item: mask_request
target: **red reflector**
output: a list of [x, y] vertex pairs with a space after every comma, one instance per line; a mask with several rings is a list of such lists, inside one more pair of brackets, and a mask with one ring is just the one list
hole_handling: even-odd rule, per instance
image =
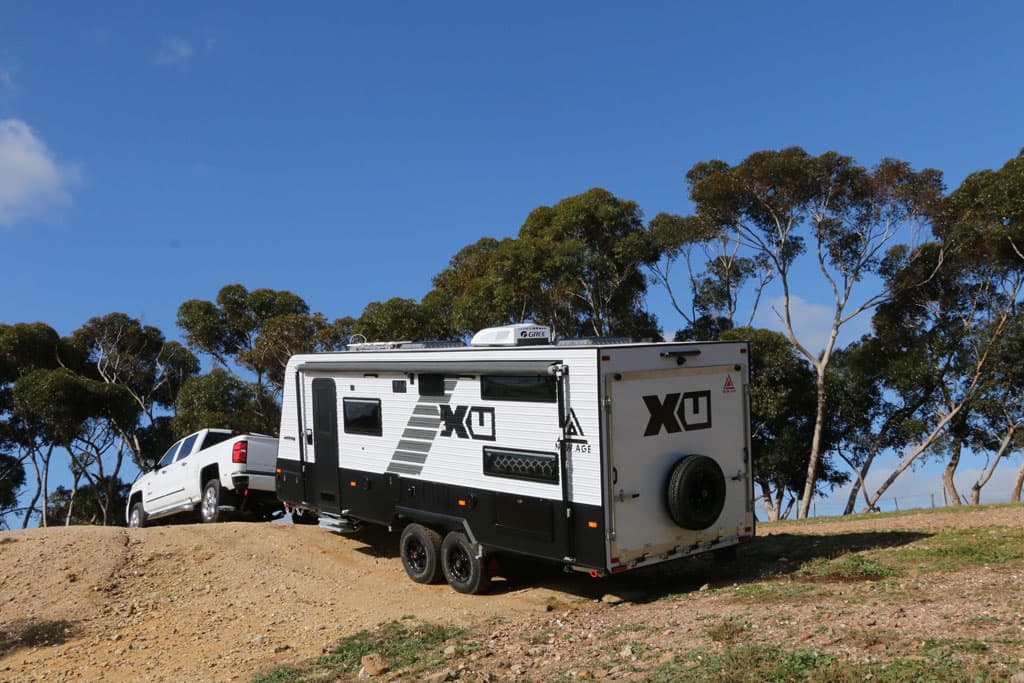
[[610, 356], [608, 355], [602, 355], [601, 358], [602, 361], [610, 361]]
[[619, 562], [619, 558], [617, 557], [614, 557], [610, 559], [613, 564], [617, 564]]
[[235, 443], [232, 450], [232, 463], [247, 463], [247, 441], [243, 440]]
[[612, 573], [618, 573], [626, 570], [629, 568], [628, 565], [620, 565], [611, 568]]
[[744, 349], [740, 349], [740, 353], [742, 354], [746, 354], [747, 353], [747, 349], [743, 348]]

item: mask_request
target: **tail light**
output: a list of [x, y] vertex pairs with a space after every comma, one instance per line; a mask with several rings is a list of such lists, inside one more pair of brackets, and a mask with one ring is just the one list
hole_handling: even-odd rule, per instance
[[247, 440], [242, 440], [235, 443], [232, 450], [232, 463], [247, 463]]

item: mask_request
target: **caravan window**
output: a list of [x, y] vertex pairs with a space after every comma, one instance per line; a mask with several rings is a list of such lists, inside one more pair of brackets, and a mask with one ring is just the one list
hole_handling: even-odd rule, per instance
[[424, 396], [445, 396], [445, 389], [444, 376], [440, 374], [419, 374], [419, 395]]
[[555, 377], [548, 375], [511, 376], [496, 375], [491, 376], [484, 376], [480, 377], [481, 398], [491, 400], [523, 401], [530, 402], [556, 402], [556, 394]]
[[381, 436], [382, 432], [381, 403], [379, 399], [343, 398], [344, 428], [345, 433]]

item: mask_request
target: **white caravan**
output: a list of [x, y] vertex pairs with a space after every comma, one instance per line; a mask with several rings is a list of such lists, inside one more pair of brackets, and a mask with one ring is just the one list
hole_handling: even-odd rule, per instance
[[406, 571], [415, 582], [430, 583], [445, 578], [458, 592], [477, 593], [488, 588], [491, 553], [515, 553], [542, 558], [599, 576], [707, 551], [728, 551], [754, 536], [748, 397], [748, 346], [746, 342], [624, 343], [598, 339], [551, 343], [547, 327], [517, 325], [478, 332], [469, 348], [403, 342], [354, 345], [350, 351], [292, 356], [286, 371], [276, 479], [278, 497], [292, 509], [293, 517], [344, 532], [366, 522], [404, 529], [399, 548]]

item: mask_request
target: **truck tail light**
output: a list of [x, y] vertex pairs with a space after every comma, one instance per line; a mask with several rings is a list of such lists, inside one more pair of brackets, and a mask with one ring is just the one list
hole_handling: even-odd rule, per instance
[[232, 463], [247, 463], [247, 440], [242, 440], [235, 443], [232, 450]]

